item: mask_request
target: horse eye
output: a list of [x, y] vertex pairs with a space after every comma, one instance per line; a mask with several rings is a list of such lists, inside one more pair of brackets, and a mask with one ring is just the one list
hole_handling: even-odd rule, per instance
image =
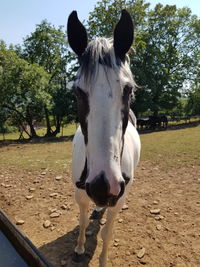
[[132, 87], [128, 85], [127, 84], [124, 88], [124, 95], [131, 95], [132, 93]]

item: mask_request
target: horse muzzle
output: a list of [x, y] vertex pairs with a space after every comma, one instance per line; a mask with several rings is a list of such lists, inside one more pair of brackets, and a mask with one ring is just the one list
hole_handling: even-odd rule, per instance
[[118, 195], [114, 195], [110, 193], [110, 186], [107, 178], [106, 177], [104, 172], [102, 171], [99, 175], [94, 178], [90, 183], [86, 183], [86, 191], [88, 195], [94, 202], [97, 206], [101, 207], [105, 207], [107, 206], [112, 207], [116, 205], [119, 198], [124, 194], [125, 186], [125, 181], [119, 182], [120, 191]]

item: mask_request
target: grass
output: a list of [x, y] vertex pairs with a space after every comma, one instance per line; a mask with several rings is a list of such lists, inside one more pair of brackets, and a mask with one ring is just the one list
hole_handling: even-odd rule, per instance
[[9, 166], [14, 166], [18, 168], [21, 168], [29, 170], [45, 169], [60, 170], [64, 170], [62, 171], [69, 170], [71, 166], [72, 142], [62, 142], [31, 144], [9, 145], [10, 146], [0, 148], [1, 154], [0, 165]]
[[[175, 130], [155, 132], [141, 135], [142, 151], [141, 160], [150, 160], [152, 163], [161, 165], [163, 168], [167, 168], [183, 166], [188, 166], [200, 164], [200, 126], [197, 127]], [[34, 143], [11, 145], [0, 147], [0, 166], [12, 166], [29, 170], [45, 169], [60, 170], [64, 171], [71, 169], [71, 163], [72, 145], [71, 141], [64, 142]], [[75, 127], [72, 125], [69, 129], [65, 129], [67, 135], [74, 133]]]
[[[66, 142], [58, 142], [58, 139], [55, 138], [55, 142], [32, 143], [24, 144], [19, 144], [11, 145], [0, 148], [0, 165], [9, 166], [13, 166], [30, 170], [39, 169], [55, 169], [66, 170], [71, 168], [72, 143], [70, 141]], [[56, 137], [65, 136], [69, 136], [73, 135], [76, 129], [76, 124], [71, 124], [63, 129], [63, 133], [60, 134]], [[6, 135], [6, 140], [16, 140], [20, 137], [18, 133], [12, 133]], [[45, 129], [39, 129], [37, 132], [39, 136], [43, 136], [45, 133]]]
[[[73, 134], [74, 134], [75, 131], [77, 126], [76, 125], [74, 122], [73, 124], [69, 124], [63, 128], [59, 134], [57, 134], [57, 137], [65, 136], [69, 136]], [[5, 140], [18, 140], [20, 135], [20, 133], [18, 132], [15, 132], [11, 133], [5, 134]], [[44, 128], [40, 128], [36, 131], [38, 135], [39, 136], [41, 137], [45, 135], [46, 131], [46, 129]], [[24, 131], [23, 135], [25, 139], [27, 139], [29, 138], [27, 134]], [[3, 140], [3, 134], [0, 134], [0, 141]], [[53, 126], [52, 130], [55, 130]]]
[[142, 152], [141, 159], [144, 160], [149, 160], [156, 164], [161, 164], [164, 168], [168, 168], [176, 166], [184, 166], [200, 164], [200, 126], [197, 127], [165, 131], [157, 132], [141, 135], [142, 148]]

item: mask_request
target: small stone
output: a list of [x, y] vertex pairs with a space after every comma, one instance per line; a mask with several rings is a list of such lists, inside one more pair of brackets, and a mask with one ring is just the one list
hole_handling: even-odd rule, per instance
[[42, 175], [46, 175], [46, 172], [45, 171], [40, 174]]
[[153, 201], [154, 206], [155, 205], [158, 205], [160, 203], [157, 201]]
[[119, 245], [119, 243], [114, 243], [114, 247], [118, 247]]
[[129, 256], [131, 255], [130, 251], [126, 251], [126, 255]]
[[35, 191], [35, 188], [31, 187], [29, 188], [29, 192], [31, 192]]
[[158, 215], [153, 218], [158, 221], [163, 219], [165, 218], [161, 215]]
[[24, 220], [17, 220], [16, 225], [22, 225], [26, 222]]
[[33, 198], [33, 195], [30, 195], [26, 196], [26, 199], [29, 200]]
[[122, 210], [127, 210], [128, 209], [128, 205], [125, 204], [122, 208]]
[[50, 214], [50, 218], [56, 218], [60, 216], [60, 213], [56, 212], [54, 212]]
[[119, 219], [118, 222], [121, 223], [123, 222], [123, 219]]
[[163, 229], [162, 228], [162, 225], [156, 225], [156, 229], [159, 230]]
[[144, 257], [146, 251], [144, 247], [142, 248], [141, 248], [137, 254], [137, 257], [140, 259]]
[[50, 213], [57, 212], [57, 208], [50, 208], [49, 211], [50, 209]]
[[49, 220], [46, 220], [43, 224], [44, 228], [46, 228], [50, 227], [51, 223]]
[[40, 189], [44, 189], [45, 188], [43, 184], [42, 186], [41, 184]]
[[104, 225], [106, 223], [106, 219], [103, 218], [99, 221], [100, 225]]
[[57, 197], [58, 195], [58, 193], [52, 193], [48, 196], [53, 197]]
[[60, 176], [56, 176], [55, 179], [58, 181], [62, 179], [64, 177]]
[[5, 184], [5, 188], [8, 188], [12, 186], [9, 184]]
[[51, 231], [55, 230], [56, 228], [57, 227], [53, 226], [49, 229], [51, 229]]
[[155, 215], [160, 214], [160, 209], [151, 209], [150, 212], [152, 214], [157, 214]]
[[5, 183], [1, 183], [1, 186], [5, 187]]
[[69, 207], [67, 205], [63, 204], [61, 207], [61, 209], [65, 210], [68, 209], [69, 211]]

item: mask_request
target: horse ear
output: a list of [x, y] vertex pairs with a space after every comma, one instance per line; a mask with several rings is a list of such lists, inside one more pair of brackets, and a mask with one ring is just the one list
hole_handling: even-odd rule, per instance
[[134, 29], [133, 28], [133, 23], [132, 19], [130, 15], [126, 10], [122, 10], [121, 15], [121, 17], [119, 21], [115, 27], [114, 32], [114, 44], [115, 55], [121, 59], [123, 61], [124, 61], [126, 53], [128, 52], [133, 42]]
[[74, 10], [69, 16], [67, 26], [67, 30], [68, 40], [69, 44], [75, 53], [79, 56], [81, 56], [84, 52], [86, 48], [88, 43], [88, 39], [86, 30], [82, 23], [79, 21], [76, 10], [75, 12]]

